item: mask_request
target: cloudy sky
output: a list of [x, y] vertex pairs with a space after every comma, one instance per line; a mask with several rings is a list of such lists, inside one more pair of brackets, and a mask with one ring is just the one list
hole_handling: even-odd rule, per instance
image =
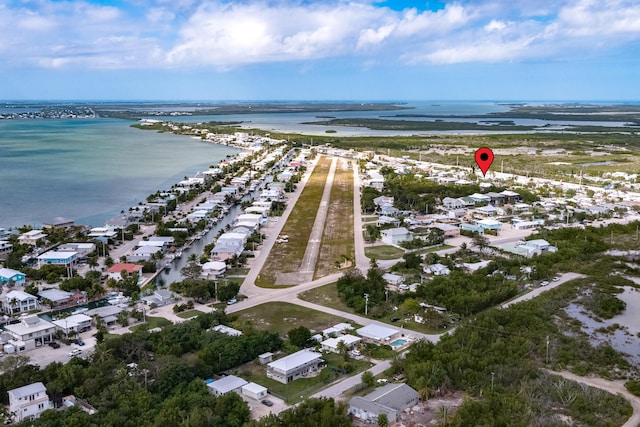
[[135, 0], [114, 1], [0, 0], [0, 99], [265, 100], [627, 100], [640, 101], [640, 0], [571, 0], [347, 1], [283, 0], [261, 1]]

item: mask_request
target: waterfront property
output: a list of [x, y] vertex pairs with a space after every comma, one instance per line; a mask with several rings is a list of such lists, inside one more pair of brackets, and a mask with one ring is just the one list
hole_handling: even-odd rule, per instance
[[123, 273], [130, 275], [135, 273], [142, 274], [142, 265], [129, 263], [119, 263], [115, 264], [106, 271], [108, 277], [118, 281], [123, 279]]
[[74, 294], [69, 292], [57, 289], [49, 289], [38, 292], [38, 296], [46, 303], [48, 301], [52, 307], [60, 306], [71, 303], [74, 299]]
[[306, 375], [321, 368], [324, 362], [320, 353], [315, 352], [304, 349], [267, 364], [267, 370], [266, 374], [268, 378], [271, 378], [281, 383], [286, 384]]
[[71, 332], [80, 333], [88, 330], [91, 328], [92, 320], [93, 320], [90, 316], [80, 313], [62, 319], [54, 320], [52, 323], [56, 326], [58, 330], [62, 331], [66, 336]]
[[40, 305], [37, 297], [22, 291], [12, 290], [7, 294], [2, 303], [4, 313], [11, 315], [27, 312], [40, 309]]
[[18, 422], [37, 419], [45, 411], [53, 408], [53, 404], [49, 399], [46, 388], [42, 382], [37, 382], [14, 389], [8, 390], [9, 404], [9, 414], [13, 422]]

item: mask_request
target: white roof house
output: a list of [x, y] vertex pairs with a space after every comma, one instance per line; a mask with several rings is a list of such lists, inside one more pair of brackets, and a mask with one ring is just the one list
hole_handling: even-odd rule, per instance
[[238, 391], [249, 382], [239, 377], [232, 375], [228, 375], [219, 380], [216, 380], [207, 384], [208, 389], [213, 395], [220, 396], [231, 392]]
[[36, 296], [22, 291], [14, 290], [8, 292], [2, 303], [3, 305], [4, 312], [10, 314], [25, 313], [30, 311], [39, 309], [40, 305]]
[[230, 336], [238, 336], [242, 335], [242, 331], [223, 325], [217, 325], [212, 328], [212, 330], [218, 332], [223, 333]]
[[328, 351], [335, 353], [339, 353], [338, 346], [341, 341], [345, 346], [348, 350], [352, 348], [363, 339], [359, 337], [347, 334], [336, 338], [330, 338], [320, 343], [323, 350]]
[[302, 376], [311, 371], [317, 370], [323, 363], [322, 354], [304, 349], [267, 364], [267, 377], [271, 378], [279, 382], [286, 384]]
[[50, 251], [43, 253], [37, 257], [39, 265], [49, 264], [60, 265], [70, 265], [76, 260], [77, 256], [77, 252]]
[[241, 393], [244, 395], [256, 400], [262, 399], [266, 397], [268, 393], [268, 389], [256, 383], [251, 382], [241, 387]]
[[41, 230], [32, 230], [22, 234], [18, 238], [19, 244], [26, 244], [34, 246], [37, 245], [37, 241], [42, 239], [46, 239], [47, 235]]
[[18, 351], [29, 350], [43, 345], [52, 340], [55, 330], [55, 325], [34, 315], [22, 317], [21, 322], [4, 326], [5, 331], [9, 333], [13, 338], [8, 343], [15, 345]]
[[91, 327], [92, 319], [91, 317], [81, 313], [67, 317], [63, 319], [54, 320], [52, 323], [60, 330], [67, 334], [72, 331], [78, 332], [82, 332], [89, 329]]
[[380, 231], [382, 241], [390, 245], [398, 245], [400, 242], [412, 240], [414, 234], [404, 227], [397, 227]]
[[340, 335], [347, 331], [354, 329], [352, 325], [348, 323], [340, 323], [323, 330], [322, 333], [324, 336], [328, 337], [333, 335], [336, 336]]
[[9, 404], [9, 412], [14, 422], [20, 422], [24, 420], [32, 420], [38, 418], [46, 410], [54, 408], [47, 394], [46, 388], [42, 382], [37, 382], [10, 390], [8, 390]]
[[364, 339], [371, 342], [380, 343], [387, 343], [395, 338], [400, 335], [400, 331], [396, 329], [384, 326], [380, 324], [373, 323], [357, 330], [356, 329], [356, 333]]

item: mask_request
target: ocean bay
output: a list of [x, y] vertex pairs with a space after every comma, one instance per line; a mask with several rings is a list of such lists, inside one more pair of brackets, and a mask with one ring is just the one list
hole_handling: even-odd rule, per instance
[[166, 133], [147, 132], [130, 127], [131, 121], [101, 118], [97, 119], [33, 119], [0, 121], [0, 156], [2, 163], [0, 170], [0, 227], [15, 227], [25, 224], [38, 226], [44, 221], [60, 216], [73, 219], [80, 224], [102, 225], [106, 219], [141, 201], [157, 190], [166, 189], [184, 177], [205, 169], [240, 150], [235, 148], [203, 142], [192, 138]]

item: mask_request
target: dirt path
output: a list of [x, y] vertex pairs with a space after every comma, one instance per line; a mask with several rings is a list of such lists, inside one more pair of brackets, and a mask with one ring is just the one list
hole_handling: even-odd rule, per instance
[[593, 387], [601, 389], [613, 394], [621, 394], [632, 405], [633, 411], [632, 415], [622, 427], [636, 427], [640, 426], [640, 397], [634, 395], [627, 391], [624, 386], [615, 382], [596, 377], [583, 377], [567, 371], [559, 371], [561, 372], [546, 370], [552, 374], [559, 375], [565, 378]]

